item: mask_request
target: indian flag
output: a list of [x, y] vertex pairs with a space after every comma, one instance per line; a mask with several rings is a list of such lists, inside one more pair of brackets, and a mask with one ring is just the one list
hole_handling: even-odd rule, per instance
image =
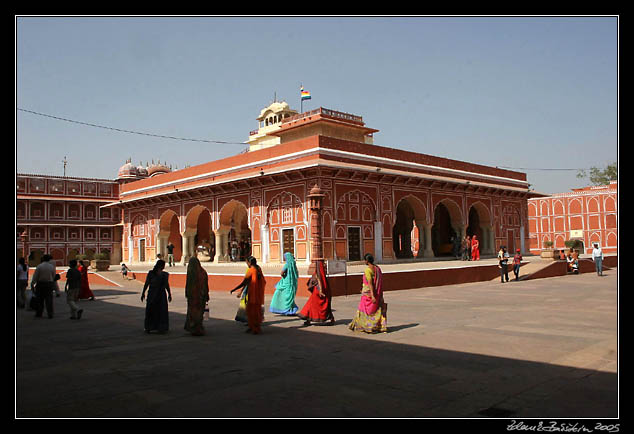
[[307, 100], [311, 99], [311, 96], [309, 91], [304, 90], [303, 85], [300, 90], [301, 92], [301, 100]]

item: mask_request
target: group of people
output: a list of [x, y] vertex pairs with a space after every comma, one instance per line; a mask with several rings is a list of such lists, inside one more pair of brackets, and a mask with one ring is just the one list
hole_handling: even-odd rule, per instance
[[[300, 311], [295, 302], [299, 276], [295, 259], [291, 253], [285, 253], [286, 261], [269, 308], [272, 313], [289, 316], [296, 316], [304, 321], [305, 326], [313, 324], [333, 325], [335, 321], [331, 306], [332, 294], [326, 274], [324, 261], [316, 261], [310, 265], [308, 271], [311, 276], [306, 285], [310, 295], [304, 307]], [[387, 331], [387, 305], [383, 299], [382, 270], [375, 264], [372, 255], [365, 254], [366, 266], [358, 311], [349, 326], [350, 330], [374, 333]], [[264, 311], [266, 279], [255, 257], [251, 256], [246, 259], [247, 270], [243, 279], [230, 293], [238, 292], [236, 297], [241, 300], [234, 320], [243, 322], [248, 326], [246, 332], [252, 334], [261, 334]], [[147, 290], [147, 300], [144, 325], [146, 333], [156, 332], [165, 333], [169, 328], [168, 304], [172, 299], [168, 273], [164, 271], [165, 262], [159, 259], [153, 269], [148, 274], [142, 292], [141, 301], [145, 301]], [[184, 328], [194, 336], [202, 336], [206, 332], [203, 324], [205, 309], [209, 301], [208, 275], [197, 258], [191, 258], [188, 263], [185, 289], [187, 304], [187, 312]]]
[[[509, 282], [508, 267], [508, 261], [510, 260], [510, 256], [507, 250], [506, 246], [501, 246], [498, 255], [498, 266], [500, 270], [501, 283]], [[519, 281], [519, 276], [522, 258], [521, 251], [520, 249], [517, 249], [513, 258], [512, 262], [513, 272], [515, 276], [515, 281]]]
[[480, 254], [479, 241], [475, 233], [471, 238], [467, 234], [463, 239], [460, 245], [461, 259], [468, 261], [475, 261], [480, 260]]
[[[35, 317], [42, 317], [45, 308], [49, 319], [54, 317], [53, 293], [58, 298], [61, 294], [58, 282], [61, 278], [56, 269], [55, 261], [51, 255], [46, 254], [41, 257], [41, 262], [37, 266], [31, 278], [31, 296], [27, 298], [27, 293], [29, 274], [29, 268], [24, 258], [19, 258], [17, 269], [16, 301], [19, 308], [35, 310]], [[71, 311], [70, 319], [76, 320], [81, 318], [83, 311], [76, 303], [82, 299], [96, 300], [88, 282], [88, 267], [83, 262], [72, 259], [69, 264], [69, 268], [66, 272], [66, 280], [65, 289], [67, 301]]]
[[[567, 254], [562, 249], [560, 252], [560, 260], [566, 260], [567, 264], [567, 269], [568, 273], [577, 274], [579, 273], [579, 261], [578, 252], [571, 247]], [[598, 243], [593, 243], [592, 259], [595, 265], [595, 269], [598, 276], [603, 276], [603, 262], [604, 256], [601, 248]]]

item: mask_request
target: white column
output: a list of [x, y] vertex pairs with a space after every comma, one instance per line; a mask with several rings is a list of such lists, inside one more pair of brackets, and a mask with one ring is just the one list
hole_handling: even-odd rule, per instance
[[187, 229], [182, 235], [182, 252], [181, 265], [185, 265], [193, 255], [195, 250], [194, 241], [194, 237], [196, 233], [196, 229], [195, 228], [191, 229]]
[[222, 247], [222, 238], [221, 229], [217, 229], [215, 232], [215, 254], [213, 262], [214, 263], [218, 264], [222, 255], [223, 252]]
[[[266, 223], [261, 225], [262, 248], [262, 263], [268, 263], [270, 258], [269, 233], [269, 227]], [[310, 256], [310, 250], [309, 248], [308, 256]]]
[[489, 240], [490, 244], [491, 254], [495, 254], [496, 247], [495, 242], [495, 228], [492, 224], [489, 229]]
[[[374, 221], [374, 258], [376, 262], [381, 262], [383, 258], [382, 243], [383, 231], [383, 227], [382, 222], [378, 221]], [[420, 235], [420, 230], [419, 233]]]

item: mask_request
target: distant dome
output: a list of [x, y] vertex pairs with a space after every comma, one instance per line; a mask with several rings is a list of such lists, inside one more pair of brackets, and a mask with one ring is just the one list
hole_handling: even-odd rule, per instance
[[260, 111], [260, 115], [256, 118], [258, 121], [262, 121], [267, 117], [273, 115], [280, 115], [284, 117], [296, 114], [298, 112], [290, 108], [289, 104], [284, 101], [277, 101], [272, 103], [268, 106], [264, 108]]
[[170, 168], [163, 164], [157, 163], [159, 164], [153, 164], [147, 168], [147, 175], [151, 177], [151, 176], [155, 176], [160, 174], [172, 172]]
[[143, 177], [147, 177], [148, 175], [148, 170], [145, 168], [141, 166], [138, 166], [137, 168], [137, 172], [138, 176]]
[[132, 178], [136, 178], [139, 176], [138, 173], [138, 168], [131, 163], [132, 162], [127, 162], [127, 163], [120, 167], [119, 171], [118, 172], [118, 178], [121, 179]]

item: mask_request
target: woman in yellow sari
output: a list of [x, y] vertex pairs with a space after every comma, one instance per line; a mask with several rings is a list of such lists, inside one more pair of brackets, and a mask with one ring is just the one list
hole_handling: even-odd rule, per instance
[[349, 325], [349, 329], [355, 331], [362, 331], [368, 333], [372, 333], [387, 332], [387, 305], [383, 300], [382, 273], [381, 268], [374, 264], [374, 257], [367, 253], [364, 257], [367, 266], [363, 276], [363, 283], [361, 300], [355, 317]]

